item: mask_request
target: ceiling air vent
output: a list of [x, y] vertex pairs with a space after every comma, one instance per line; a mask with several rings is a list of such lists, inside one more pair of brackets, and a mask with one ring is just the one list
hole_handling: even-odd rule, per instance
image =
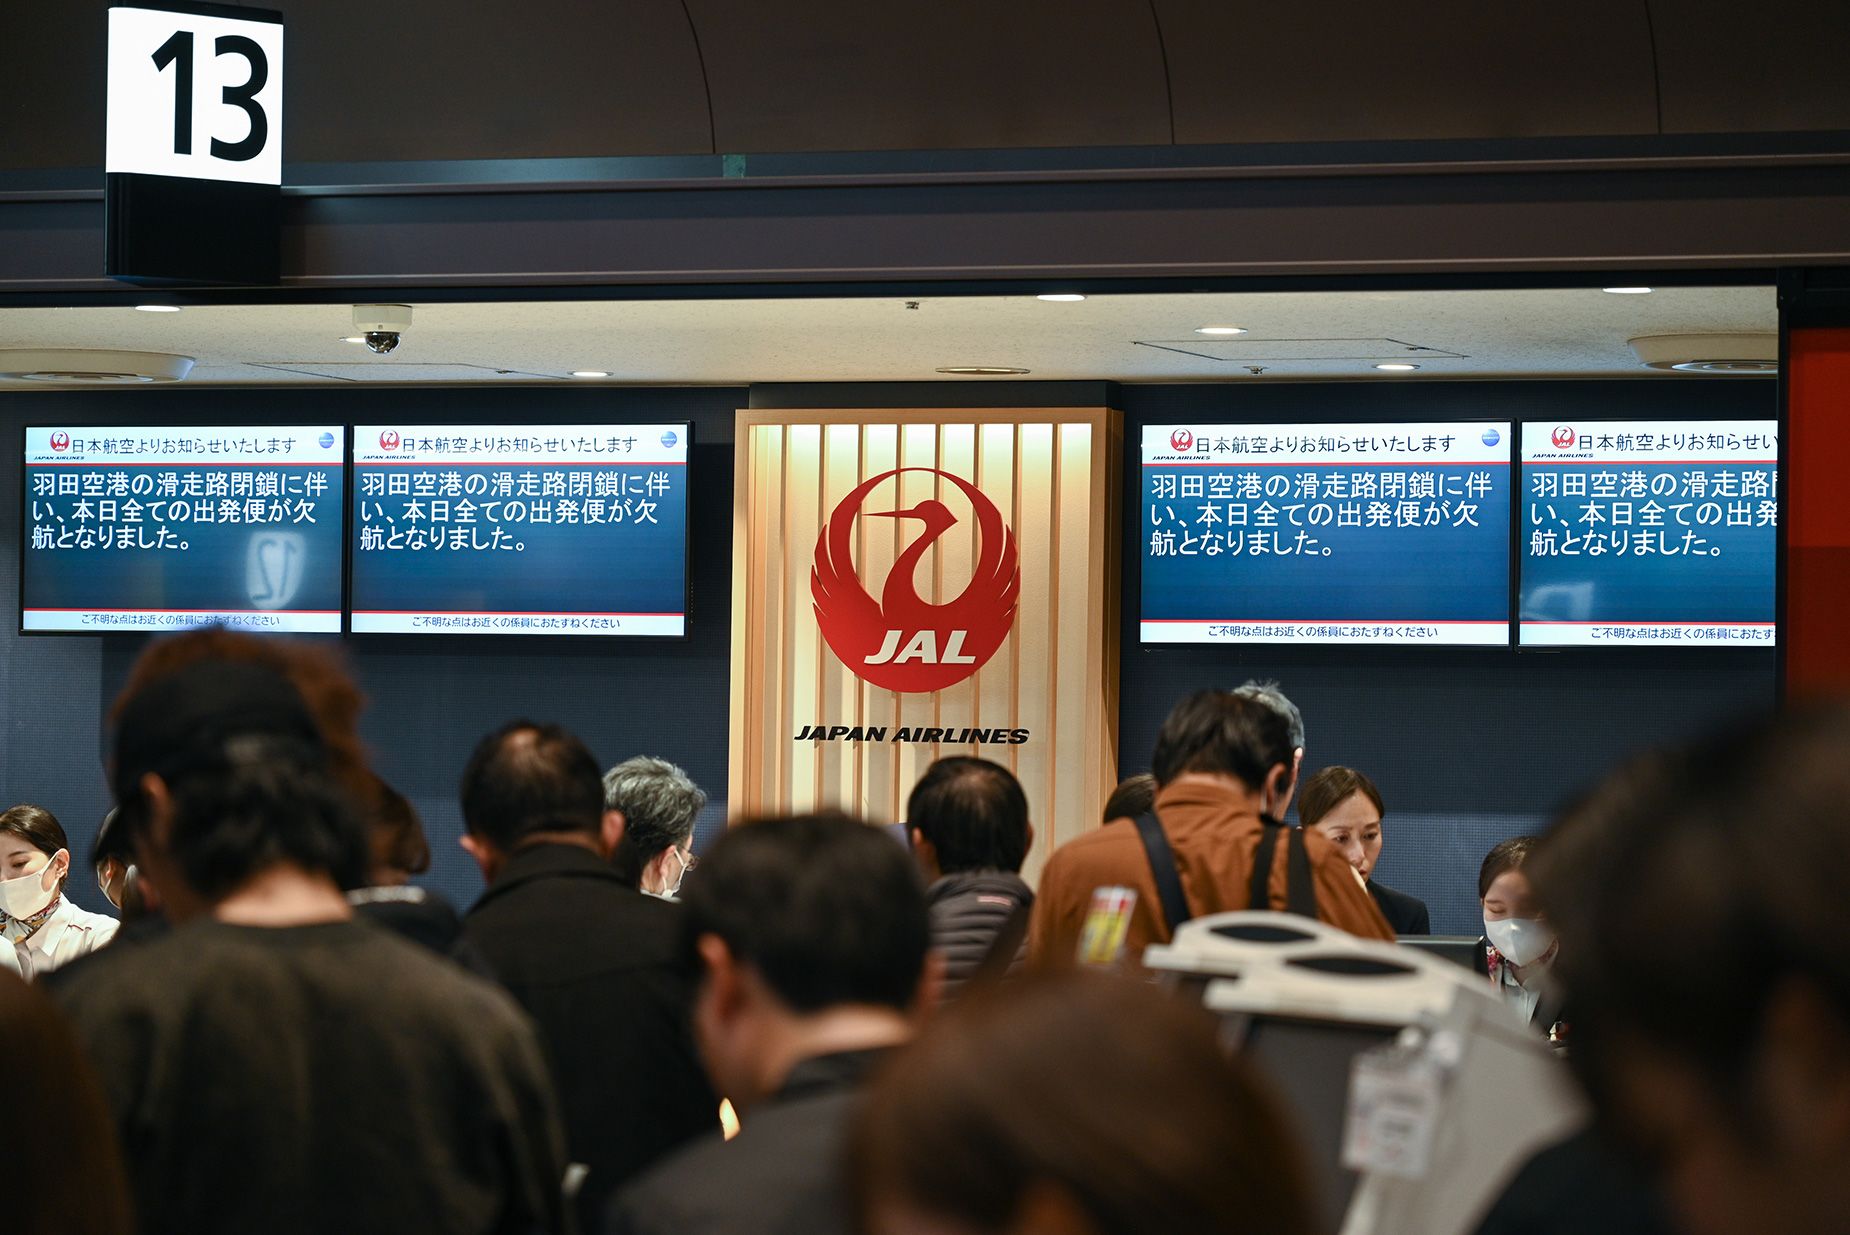
[[1778, 372], [1778, 336], [1772, 333], [1702, 334], [1645, 336], [1629, 340], [1630, 347], [1647, 368], [1709, 374], [1770, 374]]
[[131, 384], [173, 382], [183, 380], [195, 364], [193, 357], [149, 352], [82, 349], [0, 349], [0, 379], [66, 384]]

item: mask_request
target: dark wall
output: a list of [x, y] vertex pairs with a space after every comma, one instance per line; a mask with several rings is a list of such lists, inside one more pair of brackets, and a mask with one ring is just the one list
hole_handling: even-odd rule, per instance
[[[372, 703], [363, 726], [382, 772], [415, 801], [437, 852], [431, 882], [463, 904], [474, 898], [480, 879], [457, 847], [456, 777], [475, 739], [516, 714], [557, 719], [581, 732], [606, 763], [645, 750], [680, 761], [715, 797], [700, 825], [706, 835], [726, 816], [733, 410], [739, 407], [1057, 405], [1110, 403], [1126, 412], [1126, 486], [1136, 484], [1135, 443], [1144, 420], [1201, 421], [1534, 418], [1774, 416], [1774, 384], [1744, 379], [1474, 384], [1382, 380], [1355, 384], [1122, 386], [1093, 383], [955, 383], [645, 390], [573, 389], [258, 391], [185, 390], [7, 394], [0, 402], [0, 682], [7, 716], [0, 738], [0, 799], [41, 802], [67, 822], [80, 860], [107, 799], [98, 763], [101, 716], [143, 643], [133, 638], [17, 636], [19, 429], [26, 423], [357, 420], [518, 421], [685, 418], [694, 422], [690, 638], [677, 644], [352, 638], [345, 645]], [[1307, 770], [1342, 761], [1376, 777], [1390, 807], [1382, 879], [1428, 900], [1440, 931], [1474, 930], [1476, 864], [1495, 840], [1542, 826], [1553, 808], [1623, 754], [1773, 700], [1773, 654], [1763, 651], [1628, 650], [1527, 653], [1493, 649], [1141, 648], [1135, 634], [1139, 525], [1132, 518], [1125, 527], [1120, 771], [1144, 771], [1157, 727], [1174, 700], [1202, 686], [1275, 676], [1305, 710], [1308, 732]], [[82, 879], [76, 895], [89, 908], [98, 900]]]
[[[1763, 0], [1750, 15], [1726, 0], [1564, 0], [1545, 6], [1437, 0], [1413, 7], [1347, 0], [1288, 7], [1191, 0], [944, 0], [932, 5], [836, 0], [639, 0], [531, 6], [504, 0], [266, 0], [288, 19], [286, 152], [294, 163], [1007, 147], [1144, 145], [1755, 132], [1850, 129], [1850, 85], [1837, 53], [1850, 37], [1850, 8], [1817, 0]], [[107, 0], [8, 4], [0, 58], [0, 164], [11, 170], [102, 165]]]
[[[698, 824], [704, 836], [726, 818], [731, 564], [732, 423], [747, 394], [736, 388], [520, 390], [176, 390], [0, 395], [0, 648], [0, 688], [5, 690], [7, 724], [0, 736], [0, 798], [40, 803], [57, 813], [70, 832], [80, 871], [108, 797], [99, 759], [102, 717], [146, 640], [131, 636], [23, 636], [16, 634], [20, 433], [24, 424], [269, 422], [383, 419], [424, 422], [691, 420], [689, 637], [678, 641], [347, 638], [345, 648], [370, 702], [362, 727], [380, 772], [414, 802], [431, 838], [434, 862], [428, 882], [463, 905], [479, 892], [480, 875], [458, 845], [457, 777], [477, 737], [516, 716], [560, 721], [583, 736], [605, 766], [635, 753], [659, 753], [682, 764], [713, 798]], [[104, 908], [87, 878], [72, 884], [85, 908]]]
[[[1172, 703], [1195, 689], [1275, 678], [1306, 715], [1305, 774], [1332, 764], [1352, 765], [1375, 778], [1388, 806], [1380, 879], [1427, 901], [1439, 933], [1478, 932], [1475, 880], [1480, 861], [1495, 841], [1544, 828], [1553, 810], [1627, 753], [1689, 734], [1733, 715], [1772, 705], [1775, 688], [1775, 652], [1756, 649], [1573, 649], [1545, 652], [1486, 649], [1141, 646], [1138, 640], [1139, 523], [1124, 526], [1120, 767], [1124, 775], [1147, 770], [1156, 733]], [[1140, 492], [1135, 445], [1144, 422], [1353, 421], [1381, 419], [1669, 419], [1777, 416], [1775, 383], [1751, 379], [1673, 381], [1639, 382], [1403, 383], [1124, 387], [1127, 493]]]

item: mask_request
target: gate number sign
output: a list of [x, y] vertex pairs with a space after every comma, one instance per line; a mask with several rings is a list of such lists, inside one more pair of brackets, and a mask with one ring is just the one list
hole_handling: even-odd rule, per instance
[[106, 171], [267, 185], [281, 184], [283, 31], [281, 21], [250, 18], [263, 12], [200, 3], [164, 8], [112, 7], [109, 11], [109, 33]]

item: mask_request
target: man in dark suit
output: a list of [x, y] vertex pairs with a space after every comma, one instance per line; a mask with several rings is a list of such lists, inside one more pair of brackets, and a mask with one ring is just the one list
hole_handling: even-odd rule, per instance
[[666, 901], [645, 896], [620, 877], [609, 861], [619, 825], [607, 825], [599, 765], [580, 740], [557, 726], [517, 721], [483, 739], [469, 761], [461, 785], [465, 847], [477, 860], [490, 886], [466, 918], [465, 935], [540, 1028], [560, 1096], [571, 1160], [576, 1166], [581, 1230], [594, 1230], [608, 1197], [620, 1186], [677, 1146], [717, 1126], [718, 1102], [694, 1053], [689, 1023], [691, 987], [677, 957], [681, 909]]
[[843, 1171], [847, 1126], [856, 1090], [886, 1053], [911, 1037], [917, 1012], [934, 1001], [937, 963], [928, 960], [930, 928], [922, 883], [907, 853], [880, 830], [842, 816], [769, 820], [735, 827], [712, 849], [687, 897], [686, 952], [702, 970], [694, 1024], [712, 1079], [737, 1109], [743, 1126], [734, 1140], [711, 1135], [658, 1166], [619, 1197], [606, 1229], [612, 1235], [843, 1235], [849, 1230]]

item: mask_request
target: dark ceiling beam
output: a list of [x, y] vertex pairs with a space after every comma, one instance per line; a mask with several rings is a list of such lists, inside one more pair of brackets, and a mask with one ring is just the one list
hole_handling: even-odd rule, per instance
[[[374, 186], [299, 185], [285, 194], [283, 285], [267, 299], [319, 291], [453, 289], [911, 285], [981, 281], [1308, 279], [1662, 270], [1694, 271], [1850, 264], [1850, 152], [1833, 143], [1763, 154], [1680, 149], [1568, 155], [1504, 144], [1504, 158], [1422, 156], [1391, 161], [1288, 159], [1237, 164], [1185, 163], [1170, 150], [1139, 167], [1125, 152], [1075, 169], [1019, 158], [953, 165], [754, 160], [749, 168], [677, 164], [656, 177], [598, 181], [438, 182], [400, 174]], [[38, 298], [123, 290], [102, 275], [102, 200], [91, 191], [0, 184], [0, 294]]]

